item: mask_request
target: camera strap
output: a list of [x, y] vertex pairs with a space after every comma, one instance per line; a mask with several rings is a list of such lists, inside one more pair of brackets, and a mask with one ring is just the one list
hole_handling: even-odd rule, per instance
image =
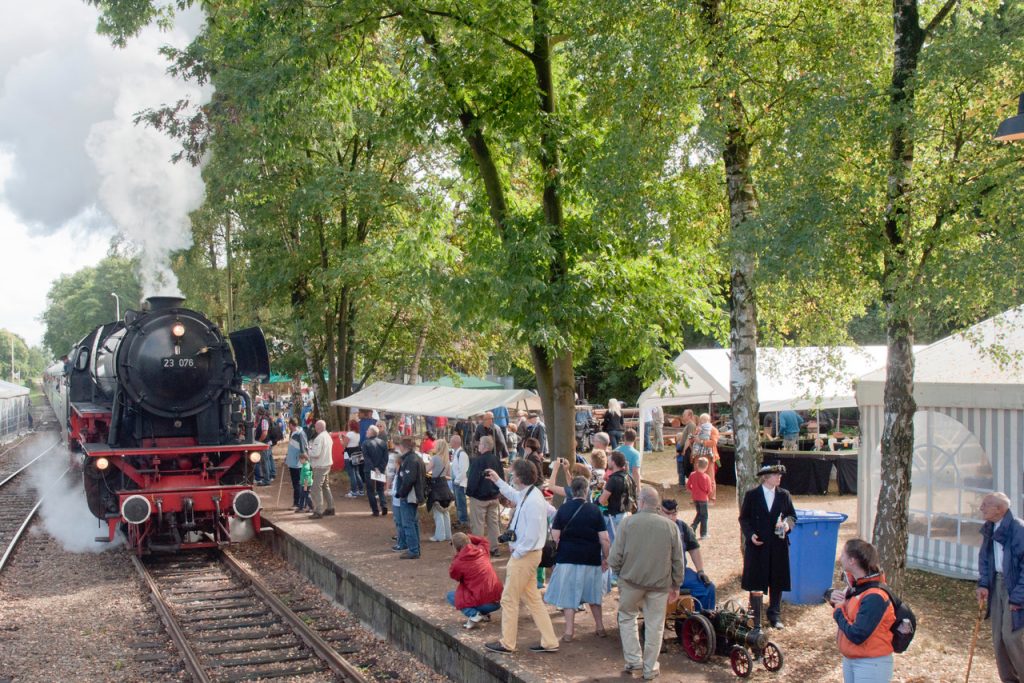
[[519, 517], [521, 510], [529, 495], [535, 488], [535, 486], [531, 485], [518, 504], [514, 513], [511, 528], [514, 533], [518, 525]]

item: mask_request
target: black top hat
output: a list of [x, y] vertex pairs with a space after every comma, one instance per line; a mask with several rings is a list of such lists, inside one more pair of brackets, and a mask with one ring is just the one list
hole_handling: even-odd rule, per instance
[[785, 474], [786, 470], [785, 466], [779, 463], [774, 464], [765, 464], [757, 471], [757, 476], [762, 476], [776, 474]]

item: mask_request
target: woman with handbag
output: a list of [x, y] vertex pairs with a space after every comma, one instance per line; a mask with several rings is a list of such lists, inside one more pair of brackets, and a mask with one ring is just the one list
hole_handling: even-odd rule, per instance
[[602, 612], [602, 602], [605, 591], [604, 571], [608, 569], [607, 560], [610, 548], [610, 540], [600, 508], [588, 500], [589, 480], [582, 476], [575, 476], [570, 483], [571, 499], [560, 507], [553, 521], [551, 534], [558, 546], [555, 566], [544, 599], [546, 603], [562, 609], [565, 619], [565, 632], [562, 637], [563, 642], [573, 641], [575, 615], [578, 607], [583, 604], [589, 605], [595, 621], [596, 632], [599, 637], [606, 637]]
[[446, 440], [442, 439], [435, 442], [434, 451], [430, 464], [430, 482], [427, 502], [434, 518], [435, 528], [434, 534], [429, 540], [435, 542], [449, 541], [452, 537], [451, 521], [448, 509], [454, 497], [448, 483], [451, 475], [450, 464], [450, 448]]
[[353, 419], [348, 422], [348, 429], [343, 438], [345, 453], [345, 469], [350, 482], [350, 492], [345, 496], [350, 497], [357, 497], [365, 494], [364, 484], [361, 471], [363, 467], [364, 458], [360, 446], [359, 422]]

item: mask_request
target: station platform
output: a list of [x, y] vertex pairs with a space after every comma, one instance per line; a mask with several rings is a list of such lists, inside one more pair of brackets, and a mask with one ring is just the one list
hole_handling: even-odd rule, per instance
[[[603, 609], [607, 638], [597, 637], [590, 611], [577, 613], [575, 640], [561, 644], [558, 654], [529, 653], [528, 646], [539, 642], [539, 635], [525, 607], [520, 611], [518, 651], [510, 656], [486, 652], [483, 643], [499, 639], [501, 610], [492, 615], [493, 621], [468, 631], [462, 627], [466, 619], [445, 601], [445, 593], [456, 588], [447, 571], [454, 552], [450, 544], [427, 541], [433, 530], [433, 519], [421, 509], [422, 556], [417, 560], [402, 560], [391, 549], [395, 529], [392, 516], [372, 518], [366, 498], [337, 497], [348, 489], [344, 479], [334, 487], [337, 516], [316, 520], [290, 511], [291, 491], [289, 482], [280, 483], [280, 475], [272, 486], [257, 489], [265, 503], [264, 518], [274, 528], [260, 537], [325, 592], [384, 637], [410, 651], [437, 670], [459, 681], [625, 681], [630, 677], [622, 672], [624, 664], [616, 621], [617, 594], [614, 590], [605, 597]], [[661, 656], [661, 680], [714, 681], [735, 681], [726, 660], [700, 665], [689, 660], [675, 641], [666, 639], [667, 645]], [[501, 556], [493, 560], [499, 578], [503, 579], [509, 552], [503, 547]], [[556, 633], [562, 635], [564, 620], [560, 610], [549, 608]]]

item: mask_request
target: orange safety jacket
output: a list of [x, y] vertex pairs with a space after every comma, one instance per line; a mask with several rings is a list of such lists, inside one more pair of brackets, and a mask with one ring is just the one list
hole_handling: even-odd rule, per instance
[[838, 627], [838, 645], [841, 653], [848, 658], [869, 658], [886, 656], [893, 653], [891, 628], [895, 622], [895, 611], [885, 591], [876, 587], [867, 588], [861, 592], [856, 591], [859, 585], [871, 582], [885, 582], [884, 575], [875, 574], [858, 579], [854, 584], [854, 591], [849, 591], [845, 603], [834, 610], [834, 617]]

